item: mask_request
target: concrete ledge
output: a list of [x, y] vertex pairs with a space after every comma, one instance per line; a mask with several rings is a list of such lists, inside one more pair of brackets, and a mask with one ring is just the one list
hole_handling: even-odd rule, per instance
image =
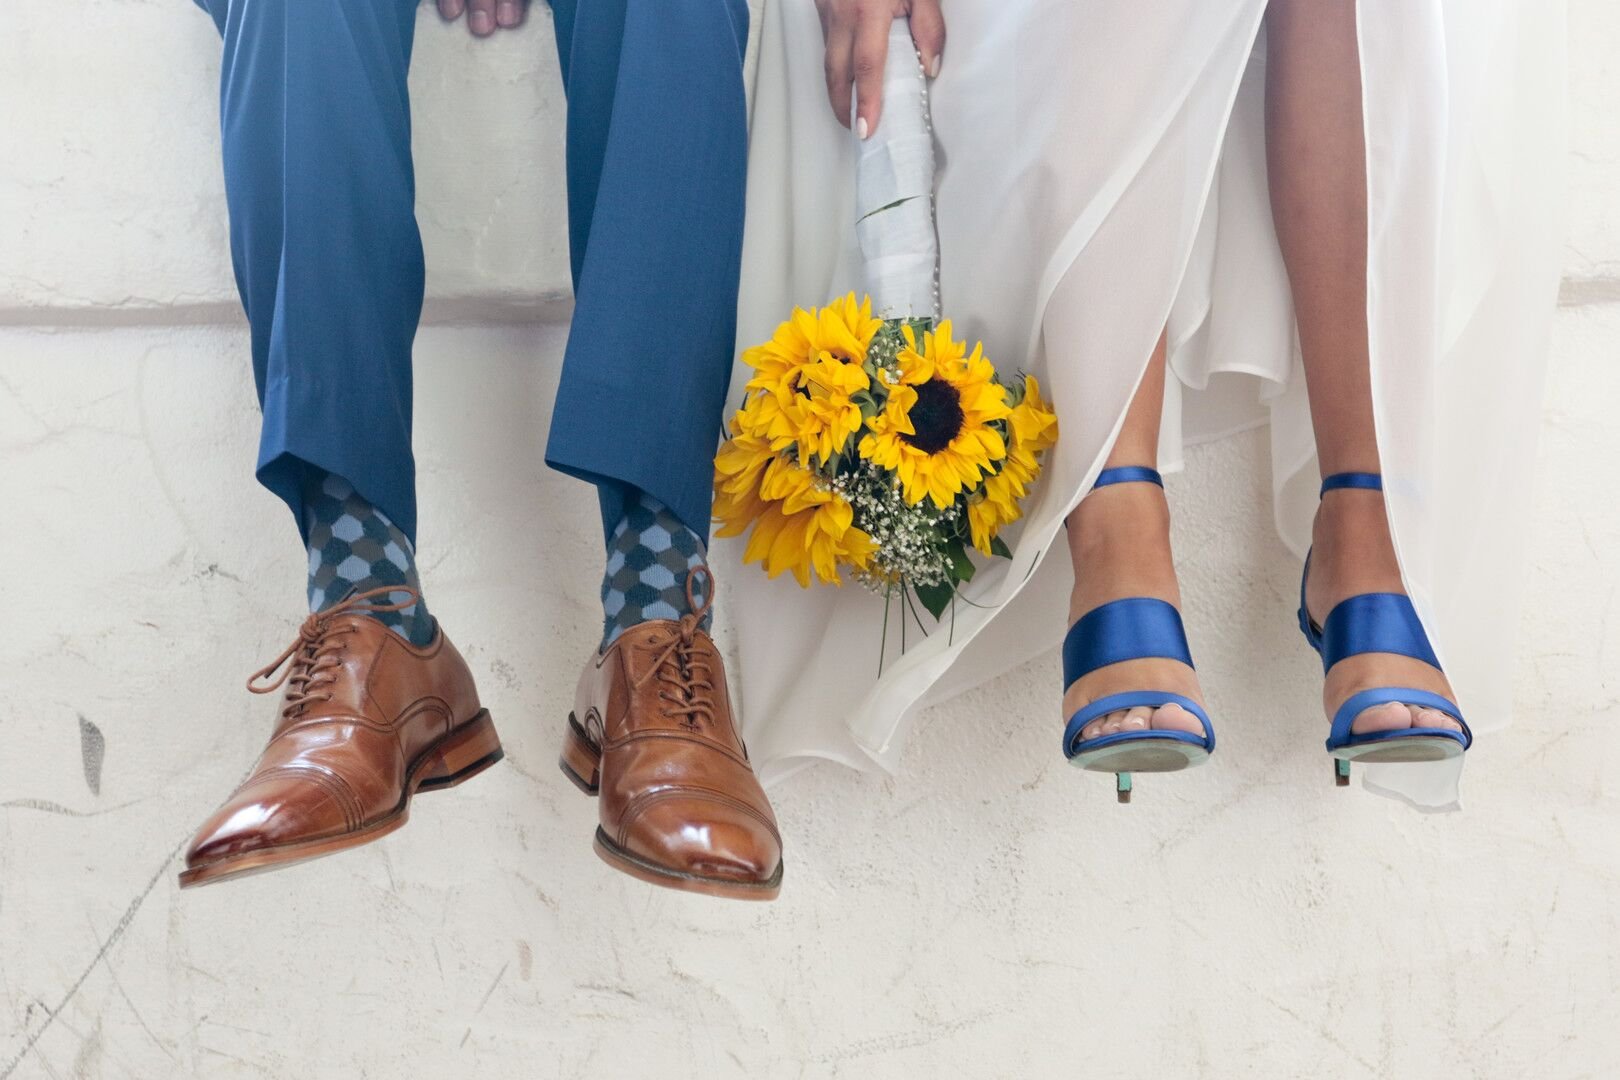
[[[173, 307], [176, 322], [237, 302], [229, 261], [218, 139], [219, 39], [209, 18], [185, 0], [133, 3], [126, 0], [9, 0], [0, 45], [0, 100], [28, 105], [10, 111], [0, 169], [0, 320], [16, 325], [23, 309], [36, 309], [32, 322], [96, 323], [106, 311], [131, 312], [130, 322], [153, 321], [149, 308]], [[444, 27], [430, 5], [421, 8], [411, 82], [418, 177], [418, 215], [427, 255], [429, 297], [450, 302], [543, 307], [569, 292], [562, 145], [564, 108], [548, 6], [536, 2], [525, 28], [479, 43], [460, 27]]]
[[[217, 131], [218, 38], [209, 20], [185, 0], [7, 0], [5, 35], [0, 35], [0, 100], [28, 104], [9, 116], [0, 168], [0, 325], [128, 325], [235, 321], [235, 292], [229, 264]], [[460, 26], [444, 27], [429, 4], [421, 8], [412, 81], [418, 182], [418, 214], [427, 253], [429, 320], [471, 321], [488, 311], [496, 322], [550, 318], [569, 290], [562, 164], [563, 103], [548, 6], [534, 2], [528, 26], [486, 42], [474, 41]], [[1620, 7], [1600, 0], [1570, 0], [1571, 130], [1570, 236], [1564, 304], [1620, 294], [1620, 133], [1609, 103], [1620, 98]]]
[[[239, 325], [245, 320], [235, 296], [226, 299], [170, 304], [132, 304], [65, 307], [0, 307], [0, 327], [83, 329], [130, 327]], [[481, 292], [427, 297], [421, 321], [424, 326], [493, 326], [563, 324], [571, 318], [574, 303], [568, 290], [536, 295], [490, 289]], [[1565, 277], [1561, 283], [1558, 301], [1559, 307], [1571, 308], [1620, 303], [1620, 276], [1595, 277]]]
[[[166, 304], [137, 304], [64, 307], [0, 307], [0, 328], [14, 327], [81, 329], [170, 326], [230, 326], [246, 323], [241, 307], [234, 294], [226, 299]], [[430, 297], [423, 303], [422, 325], [460, 326], [465, 325], [505, 326], [567, 323], [574, 307], [571, 293], [525, 294], [488, 290], [481, 293]]]

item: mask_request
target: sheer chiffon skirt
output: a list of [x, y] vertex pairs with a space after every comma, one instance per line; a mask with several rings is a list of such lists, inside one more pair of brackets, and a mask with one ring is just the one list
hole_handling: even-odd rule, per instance
[[[741, 544], [721, 540], [713, 553], [741, 657], [735, 672], [752, 755], [768, 783], [816, 759], [894, 770], [914, 713], [1057, 645], [1064, 628], [1071, 575], [1060, 526], [1099, 471], [1158, 334], [1168, 325], [1171, 355], [1160, 466], [1179, 468], [1185, 445], [1269, 423], [1275, 528], [1303, 556], [1316, 501], [1317, 469], [1289, 294], [1269, 210], [1264, 163], [1264, 0], [956, 0], [948, 10], [950, 42], [931, 100], [940, 158], [937, 197], [943, 310], [1006, 371], [1034, 371], [1056, 404], [1063, 431], [1020, 525], [1006, 536], [1014, 555], [983, 568], [945, 626], [901, 643], [892, 617], [881, 677], [877, 663], [884, 600], [854, 586], [808, 589], [739, 564]], [[1562, 233], [1562, 5], [1499, 0], [1360, 0], [1359, 16], [1369, 199], [1368, 309], [1375, 411], [1391, 522], [1406, 584], [1476, 734], [1500, 730], [1510, 718], [1513, 634], [1546, 342], [1557, 286]], [[820, 28], [812, 0], [766, 0], [755, 84], [739, 342], [762, 341], [794, 305], [816, 305], [860, 282], [853, 226], [853, 145], [826, 105]], [[1426, 809], [1457, 805], [1460, 763], [1368, 766], [1366, 785]], [[1053, 687], [1052, 752], [1061, 726]]]

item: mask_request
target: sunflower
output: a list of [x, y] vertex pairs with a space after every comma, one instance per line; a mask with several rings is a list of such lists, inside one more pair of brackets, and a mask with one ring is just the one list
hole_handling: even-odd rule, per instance
[[980, 344], [968, 356], [965, 343], [953, 341], [948, 319], [926, 335], [920, 353], [910, 326], [903, 328], [907, 346], [898, 353], [899, 381], [890, 386], [884, 408], [868, 422], [869, 433], [858, 443], [861, 457], [898, 476], [907, 503], [914, 505], [927, 496], [939, 510], [947, 509], [961, 492], [972, 488], [1007, 455], [1007, 443], [994, 425], [1010, 418], [1005, 389], [994, 380], [994, 368], [983, 356]]
[[870, 388], [870, 379], [862, 366], [835, 359], [824, 354], [817, 361], [799, 368], [796, 391], [772, 392], [762, 398], [762, 412], [771, 416], [766, 429], [775, 448], [796, 447], [800, 460], [824, 464], [835, 454], [842, 452], [849, 440], [861, 427], [863, 419], [860, 405], [852, 396]]
[[[865, 569], [876, 548], [869, 535], [853, 525], [854, 509], [844, 497], [824, 487], [814, 473], [780, 456], [767, 462], [756, 495], [751, 487], [746, 497], [757, 500], [760, 508], [744, 552], [744, 562], [760, 562], [770, 578], [790, 570], [803, 588], [809, 586], [812, 573], [822, 581], [841, 585], [839, 563]], [[736, 535], [739, 529], [720, 535]]]
[[863, 366], [873, 337], [883, 324], [871, 315], [870, 298], [858, 302], [852, 293], [817, 310], [795, 309], [791, 317], [779, 325], [770, 341], [745, 351], [742, 361], [756, 372], [747, 384], [750, 431], [768, 437], [775, 451], [794, 445], [802, 462], [814, 460], [823, 465], [861, 428], [863, 414], [854, 396], [870, 388], [870, 380]]
[[986, 480], [982, 492], [976, 494], [968, 503], [967, 514], [973, 545], [983, 554], [992, 554], [991, 542], [1001, 528], [1021, 517], [1018, 503], [1027, 493], [1040, 471], [1037, 455], [1054, 445], [1058, 434], [1057, 418], [1041, 398], [1038, 382], [1033, 376], [1026, 376], [1022, 399], [1010, 411], [1008, 452], [1000, 470]]
[[767, 439], [749, 431], [740, 412], [732, 421], [732, 437], [723, 443], [715, 459], [715, 493], [712, 516], [721, 524], [716, 534], [723, 537], [737, 536], [765, 512], [766, 504], [759, 494], [759, 483], [765, 469], [776, 456]]
[[733, 434], [745, 434], [769, 440], [769, 430], [771, 418], [776, 414], [773, 408], [770, 417], [766, 415], [766, 396], [758, 394], [749, 394], [744, 397], [740, 407], [734, 415], [730, 424]]

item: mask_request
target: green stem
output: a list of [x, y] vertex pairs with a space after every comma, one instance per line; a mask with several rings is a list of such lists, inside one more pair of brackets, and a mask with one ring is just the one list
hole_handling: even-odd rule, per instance
[[[916, 609], [916, 605], [913, 599], [912, 591], [906, 591], [903, 595], [903, 600], [906, 608], [911, 614], [913, 619], [919, 627], [919, 631], [926, 637], [928, 630], [921, 621]], [[902, 628], [904, 628], [904, 618], [902, 618]]]
[[907, 647], [906, 633], [905, 606], [908, 600], [909, 592], [906, 580], [902, 575], [900, 582], [900, 590], [903, 607], [901, 622], [901, 648], [902, 658], [905, 654]]
[[880, 653], [878, 674], [881, 678], [886, 657], [886, 645], [887, 631], [893, 588], [892, 581], [885, 590], [885, 603], [884, 616], [880, 646]]

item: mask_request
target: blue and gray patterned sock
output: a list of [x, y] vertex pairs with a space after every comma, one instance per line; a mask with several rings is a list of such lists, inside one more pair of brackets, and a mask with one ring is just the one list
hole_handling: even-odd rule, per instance
[[[607, 563], [601, 590], [604, 615], [604, 630], [601, 649], [605, 651], [624, 630], [649, 620], [677, 619], [691, 611], [685, 591], [690, 572], [705, 564], [704, 542], [666, 507], [645, 493], [637, 492], [609, 538]], [[705, 574], [693, 580], [693, 591], [701, 606], [705, 589], [712, 587]], [[707, 632], [713, 618], [706, 612], [699, 626]]]
[[[308, 553], [308, 595], [310, 612], [321, 611], [351, 594], [389, 585], [421, 592], [412, 543], [383, 512], [359, 495], [348, 481], [337, 475], [313, 470], [303, 489]], [[422, 647], [433, 640], [436, 625], [422, 600], [402, 610], [377, 613], [373, 616], [414, 644]], [[408, 595], [402, 592], [390, 595], [390, 602], [404, 601]]]

